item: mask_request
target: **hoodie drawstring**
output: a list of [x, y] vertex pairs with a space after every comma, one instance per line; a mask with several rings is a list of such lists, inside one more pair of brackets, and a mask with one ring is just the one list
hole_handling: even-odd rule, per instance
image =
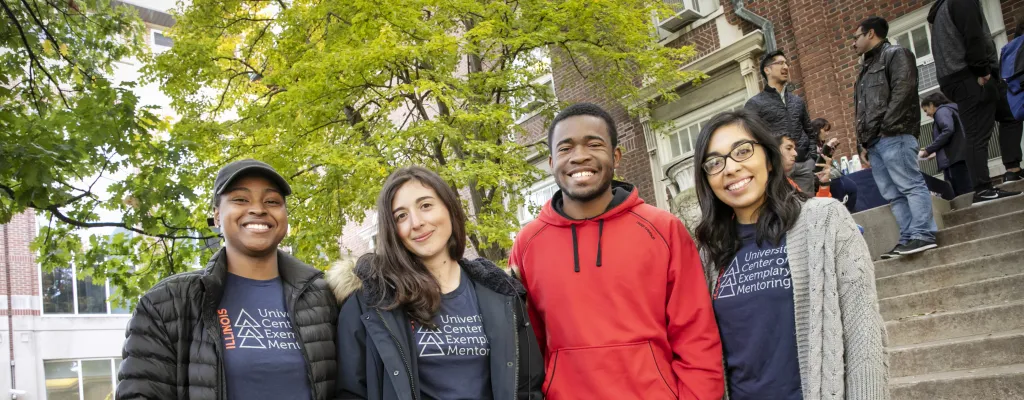
[[[579, 251], [577, 229], [577, 225], [573, 224], [571, 228], [573, 244], [574, 268], [574, 272], [580, 272]], [[603, 220], [598, 220], [599, 232], [597, 248], [596, 264], [597, 268], [602, 266], [602, 249], [601, 240], [603, 236]]]
[[578, 248], [577, 231], [576, 226], [574, 223], [571, 227], [572, 236], [573, 244], [574, 266], [574, 272], [580, 272], [579, 259]]

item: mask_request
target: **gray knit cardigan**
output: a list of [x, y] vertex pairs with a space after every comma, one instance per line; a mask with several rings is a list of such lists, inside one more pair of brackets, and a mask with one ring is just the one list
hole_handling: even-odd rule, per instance
[[[803, 398], [809, 400], [888, 400], [888, 361], [885, 349], [887, 337], [878, 306], [873, 264], [866, 243], [852, 217], [841, 203], [829, 198], [811, 198], [804, 203], [797, 223], [787, 234], [787, 250], [793, 283], [797, 346]], [[709, 285], [713, 293], [717, 271], [706, 268]]]

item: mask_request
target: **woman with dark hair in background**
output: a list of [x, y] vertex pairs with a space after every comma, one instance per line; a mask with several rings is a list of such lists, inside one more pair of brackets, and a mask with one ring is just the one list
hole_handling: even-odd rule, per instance
[[338, 397], [342, 399], [416, 400], [421, 399], [540, 399], [544, 374], [542, 357], [526, 312], [524, 287], [487, 259], [463, 259], [466, 243], [466, 217], [456, 193], [439, 175], [427, 169], [413, 166], [398, 170], [387, 179], [377, 201], [377, 248], [375, 253], [362, 256], [355, 265], [340, 263], [327, 275], [342, 306], [338, 326]]
[[793, 189], [786, 179], [777, 140], [754, 114], [742, 110], [718, 114], [703, 129], [696, 143], [696, 189], [703, 216], [695, 232], [704, 260], [722, 340], [728, 393], [731, 399], [887, 399], [886, 333], [878, 309], [872, 262], [868, 249], [851, 215], [835, 199], [809, 198]]
[[933, 142], [919, 152], [919, 159], [936, 157], [939, 170], [943, 171], [945, 180], [952, 188], [956, 196], [972, 192], [973, 188], [963, 152], [966, 141], [964, 134], [964, 129], [960, 119], [957, 104], [953, 103], [940, 92], [935, 92], [924, 97], [921, 101], [921, 108], [929, 117], [933, 118]]

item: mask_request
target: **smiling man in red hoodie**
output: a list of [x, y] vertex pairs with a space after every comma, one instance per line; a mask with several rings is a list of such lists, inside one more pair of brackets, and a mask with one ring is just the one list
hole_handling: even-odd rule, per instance
[[557, 114], [548, 132], [551, 171], [560, 189], [543, 208], [539, 217], [518, 233], [510, 257], [528, 291], [528, 309], [545, 361], [546, 375], [544, 389], [548, 399], [721, 399], [724, 390], [721, 344], [697, 250], [681, 221], [670, 213], [644, 203], [632, 185], [612, 180], [622, 156], [614, 121], [606, 111], [593, 104], [579, 102]]

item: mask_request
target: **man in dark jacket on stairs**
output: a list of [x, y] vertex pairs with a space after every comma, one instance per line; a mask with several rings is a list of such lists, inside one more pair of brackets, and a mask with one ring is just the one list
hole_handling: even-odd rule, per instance
[[993, 74], [998, 74], [998, 52], [979, 0], [937, 0], [931, 8], [928, 17], [932, 32], [932, 51], [935, 61], [936, 72], [941, 92], [957, 104], [964, 127], [967, 144], [965, 156], [974, 187], [974, 203], [982, 202], [1020, 194], [1020, 192], [1008, 192], [992, 186], [988, 164], [988, 148], [994, 126], [999, 96]]
[[177, 274], [158, 283], [140, 299], [127, 329], [116, 399], [187, 399], [191, 400], [298, 399], [326, 400], [334, 397], [336, 373], [335, 328], [338, 313], [337, 304], [321, 272], [277, 249], [288, 230], [286, 198], [292, 191], [285, 179], [267, 164], [251, 159], [230, 163], [217, 174], [214, 186], [214, 225], [222, 230], [226, 245], [210, 259], [205, 269]]
[[797, 158], [793, 168], [789, 175], [804, 193], [814, 193], [816, 177], [813, 170], [818, 156], [817, 144], [818, 132], [811, 126], [806, 104], [803, 99], [789, 91], [790, 74], [790, 66], [787, 58], [781, 49], [765, 54], [761, 62], [761, 71], [765, 84], [764, 90], [747, 101], [744, 107], [758, 115], [765, 122], [776, 137], [780, 138], [784, 135], [796, 139]]

